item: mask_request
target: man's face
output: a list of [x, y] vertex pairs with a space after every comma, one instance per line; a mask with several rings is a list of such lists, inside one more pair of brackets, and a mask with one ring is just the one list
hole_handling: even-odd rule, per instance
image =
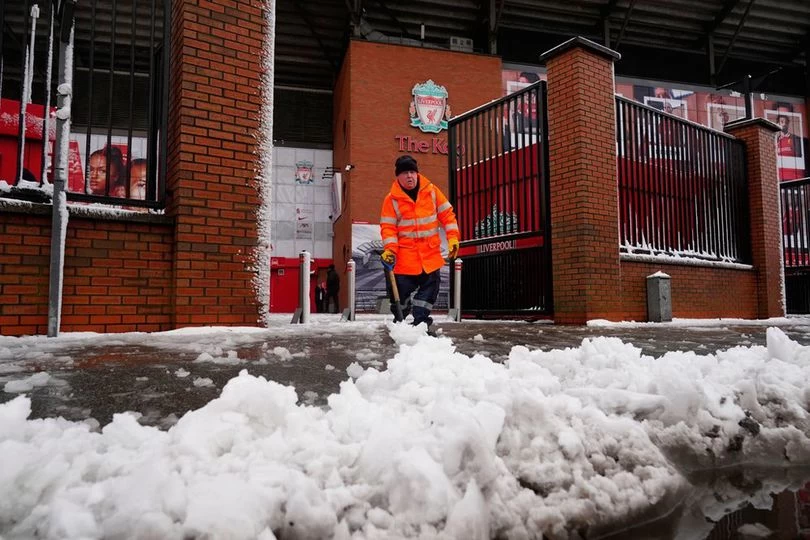
[[90, 190], [92, 194], [99, 195], [106, 195], [107, 166], [106, 159], [103, 155], [99, 154], [90, 157], [89, 164], [89, 174]]
[[777, 123], [781, 129], [782, 133], [788, 134], [789, 130], [789, 121], [787, 117], [785, 116], [779, 116], [777, 119]]
[[142, 165], [136, 165], [131, 169], [130, 184], [130, 198], [135, 199], [140, 199], [142, 200], [146, 198], [146, 188], [147, 168]]
[[410, 190], [415, 188], [417, 184], [418, 180], [418, 173], [414, 171], [406, 171], [397, 175], [397, 179], [401, 187], [405, 190]]

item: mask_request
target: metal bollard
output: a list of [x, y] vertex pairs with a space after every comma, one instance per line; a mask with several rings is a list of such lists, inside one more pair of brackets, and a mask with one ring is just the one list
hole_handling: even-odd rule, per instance
[[671, 276], [659, 271], [646, 277], [647, 285], [647, 303], [648, 321], [653, 322], [668, 322], [672, 320]]
[[452, 318], [457, 322], [461, 322], [461, 301], [462, 269], [463, 263], [462, 259], [457, 258], [454, 262], [454, 294], [452, 314]]
[[298, 307], [294, 313], [291, 324], [302, 323], [309, 323], [310, 315], [310, 296], [309, 292], [310, 276], [311, 254], [306, 251], [302, 251], [299, 255], [299, 288]]
[[342, 320], [347, 321], [355, 321], [356, 274], [355, 269], [356, 263], [351, 259], [347, 264], [347, 270], [346, 270], [348, 286], [348, 307], [344, 309], [342, 316]]

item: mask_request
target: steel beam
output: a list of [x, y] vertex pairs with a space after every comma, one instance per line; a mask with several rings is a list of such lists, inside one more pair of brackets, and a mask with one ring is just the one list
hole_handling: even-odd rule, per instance
[[628, 24], [631, 18], [633, 10], [637, 1], [638, 0], [631, 0], [629, 6], [627, 10], [620, 30], [619, 35], [613, 49], [618, 49], [624, 36], [625, 31]]
[[605, 20], [609, 18], [616, 6], [619, 0], [609, 0], [607, 4], [600, 9], [600, 19]]
[[309, 30], [321, 49], [328, 62], [334, 69], [336, 73], [339, 69], [339, 63], [331, 56], [330, 52], [324, 43], [320, 34], [316, 31], [314, 23], [308, 11], [304, 7], [300, 0], [293, 0], [294, 7], [299, 16], [303, 19]]
[[362, 16], [363, 6], [363, 0], [344, 0], [349, 13], [353, 29], [353, 33], [354, 37], [360, 37], [360, 24]]
[[610, 20], [606, 18], [602, 20], [603, 32], [604, 45], [609, 48], [611, 47], [610, 38]]
[[397, 16], [385, 3], [383, 0], [375, 0], [382, 10], [400, 29], [403, 37], [415, 39], [419, 39], [419, 36], [412, 35], [407, 27]]
[[756, 0], [750, 0], [738, 24], [729, 44], [724, 53], [724, 55], [717, 70], [717, 74], [721, 72], [724, 66], [740, 32], [746, 20], [755, 1]]
[[716, 30], [723, 22], [739, 3], [740, 0], [726, 0], [726, 1], [720, 11], [711, 22], [706, 25], [704, 29], [706, 34], [710, 35], [716, 31]]
[[500, 20], [503, 10], [504, 5], [506, 0], [489, 0], [488, 26], [487, 30], [489, 50], [489, 54], [497, 54], [497, 45], [498, 31], [500, 24]]
[[[810, 69], [810, 32], [808, 32], [800, 41], [796, 48], [791, 51], [788, 56], [789, 60], [797, 61], [803, 52], [805, 55], [805, 65]], [[810, 85], [808, 88], [808, 93], [810, 93]]]
[[598, 18], [593, 30], [593, 34], [602, 35], [605, 46], [610, 47], [610, 25], [609, 18], [618, 3], [618, 0], [609, 0], [606, 4], [599, 9]]

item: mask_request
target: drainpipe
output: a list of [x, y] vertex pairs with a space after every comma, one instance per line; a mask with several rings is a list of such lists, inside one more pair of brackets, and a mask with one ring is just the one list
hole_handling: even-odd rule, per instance
[[68, 157], [71, 111], [74, 30], [73, 9], [76, 0], [61, 0], [60, 5], [60, 13], [61, 21], [59, 67], [57, 94], [56, 131], [52, 215], [48, 319], [48, 337], [57, 337], [60, 326], [63, 282], [64, 249], [68, 218], [65, 187], [68, 175]]

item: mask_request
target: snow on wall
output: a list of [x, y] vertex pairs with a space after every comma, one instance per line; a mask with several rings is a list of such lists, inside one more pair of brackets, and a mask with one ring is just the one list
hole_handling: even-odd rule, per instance
[[264, 70], [261, 88], [263, 103], [260, 113], [260, 129], [258, 135], [258, 168], [256, 178], [256, 186], [259, 192], [260, 206], [257, 211], [257, 245], [252, 256], [255, 275], [253, 282], [259, 308], [260, 322], [265, 325], [269, 325], [270, 289], [270, 263], [272, 247], [271, 240], [273, 148], [273, 118], [274, 58], [274, 48], [276, 13], [275, 0], [265, 0], [264, 9], [266, 22], [265, 39], [262, 55], [262, 65]]

